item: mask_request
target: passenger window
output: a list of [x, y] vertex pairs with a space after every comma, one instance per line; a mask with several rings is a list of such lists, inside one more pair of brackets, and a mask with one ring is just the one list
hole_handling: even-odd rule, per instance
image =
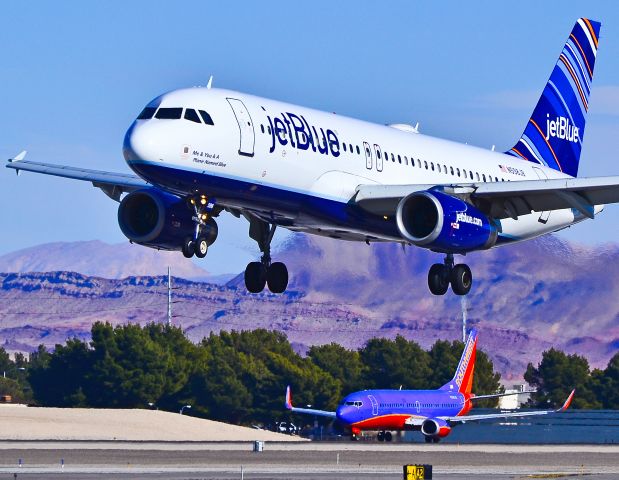
[[435, 163], [431, 162], [431, 170], [434, 171], [435, 167], [434, 168], [434, 164]]
[[349, 152], [352, 153], [353, 153], [353, 148], [352, 144], [349, 144]]
[[454, 168], [452, 167], [450, 167], [450, 171], [452, 176], [454, 175]]
[[424, 161], [424, 166], [426, 170], [428, 169], [428, 165], [427, 161]]
[[495, 178], [495, 182], [498, 182], [498, 178], [496, 176]]
[[261, 131], [264, 135], [265, 131], [264, 126], [265, 125], [261, 124]]
[[360, 149], [358, 145], [356, 147], [357, 154], [360, 154]]
[[161, 108], [156, 112], [155, 118], [160, 119], [180, 119], [182, 114], [182, 108], [178, 108], [174, 107], [175, 108]]
[[485, 174], [482, 174], [483, 183], [484, 182], [486, 182], [486, 178]]
[[[187, 120], [197, 123], [201, 123], [201, 121], [197, 113], [194, 109], [186, 109], [185, 111], [184, 118]], [[261, 126], [263, 129], [263, 134], [264, 132], [264, 128], [261, 124]]]
[[408, 165], [408, 160], [407, 156], [404, 156], [404, 159], [405, 165]]
[[347, 147], [345, 143], [341, 144], [343, 145], [343, 149], [346, 153], [347, 150]]
[[459, 178], [460, 176], [460, 172], [459, 168], [456, 169], [457, 175]]
[[399, 155], [397, 157], [398, 159], [398, 161], [401, 165], [402, 161], [401, 156]]
[[142, 112], [141, 112], [137, 118], [138, 120], [151, 119], [155, 113], [156, 109], [155, 107], [145, 107]]
[[480, 181], [480, 176], [478, 172], [476, 172], [476, 177], [477, 181]]
[[440, 164], [437, 164], [437, 169], [438, 173], [441, 173], [441, 168]]
[[206, 112], [202, 110], [199, 110], [199, 112], [205, 124], [210, 125], [214, 125], [214, 123], [210, 115]]
[[472, 180], [474, 179], [472, 171], [469, 171], [469, 175], [471, 180]]
[[378, 159], [381, 159], [381, 152], [380, 150], [376, 150]]
[[267, 126], [267, 130], [269, 135], [271, 135], [271, 127], [269, 126]]
[[393, 153], [391, 155], [391, 161], [394, 162], [395, 162], [395, 157]]

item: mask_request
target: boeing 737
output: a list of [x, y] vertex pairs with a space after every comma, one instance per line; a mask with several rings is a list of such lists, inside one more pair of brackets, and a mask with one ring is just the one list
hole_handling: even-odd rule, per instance
[[454, 376], [452, 380], [436, 390], [366, 390], [353, 393], [343, 399], [335, 412], [306, 408], [297, 408], [292, 405], [290, 387], [286, 389], [285, 407], [295, 413], [327, 417], [337, 421], [351, 434], [353, 439], [357, 439], [363, 430], [378, 431], [377, 440], [382, 441], [392, 441], [391, 431], [405, 431], [416, 430], [421, 431], [427, 443], [437, 443], [443, 438], [450, 434], [452, 427], [460, 423], [494, 419], [545, 415], [564, 411], [569, 407], [575, 392], [571, 392], [564, 404], [558, 410], [548, 410], [505, 412], [493, 414], [467, 415], [476, 400], [512, 395], [512, 393], [505, 394], [473, 395], [472, 390], [477, 341], [477, 331], [471, 330]]
[[289, 278], [285, 263], [271, 261], [271, 243], [277, 227], [344, 240], [372, 242], [392, 242], [425, 248], [444, 256], [444, 262], [432, 265], [427, 276], [431, 293], [444, 296], [450, 286], [456, 295], [466, 295], [472, 287], [472, 272], [465, 263], [456, 263], [454, 256], [534, 238], [595, 217], [606, 203], [619, 202], [619, 177], [577, 178], [601, 23], [581, 18], [574, 26], [520, 140], [509, 150], [502, 153], [419, 134], [417, 128], [404, 124], [380, 125], [228, 90], [207, 87], [180, 89], [162, 95], [149, 102], [124, 135], [123, 156], [135, 175], [25, 161], [25, 151], [7, 162], [8, 168], [89, 181], [119, 203], [118, 222], [121, 230], [131, 242], [157, 249], [180, 250], [187, 257], [204, 257], [218, 234], [216, 219], [223, 211], [249, 221], [249, 237], [257, 242], [262, 260], [249, 263], [244, 274], [247, 290], [256, 294], [267, 286], [274, 294], [286, 291]]

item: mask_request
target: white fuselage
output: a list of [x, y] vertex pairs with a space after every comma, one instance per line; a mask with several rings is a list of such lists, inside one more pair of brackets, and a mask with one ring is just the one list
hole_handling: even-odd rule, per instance
[[[354, 240], [406, 241], [398, 234], [393, 218], [371, 218], [370, 214], [348, 206], [359, 185], [423, 185], [429, 188], [439, 185], [568, 178], [561, 172], [505, 154], [416, 133], [409, 127], [380, 125], [236, 92], [218, 89], [194, 88], [170, 92], [150, 103], [153, 107], [205, 110], [213, 120], [213, 126], [184, 119], [157, 119], [136, 120], [125, 137], [125, 156], [129, 164], [139, 175], [160, 188], [179, 194], [199, 193], [214, 196], [223, 207], [249, 210], [269, 221], [296, 230]], [[515, 220], [501, 220], [500, 237], [505, 241], [523, 240], [561, 229], [585, 218], [581, 214], [570, 209], [524, 215]]]

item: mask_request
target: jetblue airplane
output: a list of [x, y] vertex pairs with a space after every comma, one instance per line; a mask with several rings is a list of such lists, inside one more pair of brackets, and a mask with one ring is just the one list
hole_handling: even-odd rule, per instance
[[619, 177], [577, 178], [578, 169], [601, 23], [581, 18], [574, 26], [520, 140], [509, 151], [501, 153], [418, 134], [418, 128], [403, 124], [379, 125], [228, 90], [207, 87], [176, 90], [157, 97], [147, 105], [125, 133], [123, 155], [134, 175], [24, 161], [25, 151], [9, 161], [8, 168], [89, 181], [119, 203], [118, 225], [131, 242], [157, 249], [179, 250], [187, 257], [204, 257], [218, 234], [216, 219], [223, 211], [249, 221], [249, 234], [263, 254], [259, 262], [250, 262], [245, 271], [245, 285], [251, 293], [261, 292], [266, 286], [274, 293], [284, 292], [289, 282], [286, 264], [272, 261], [270, 245], [277, 227], [350, 241], [391, 242], [422, 247], [444, 255], [444, 262], [435, 264], [429, 269], [428, 282], [431, 293], [443, 296], [450, 286], [456, 295], [466, 295], [472, 287], [472, 272], [466, 264], [455, 262], [454, 256], [534, 238], [592, 218], [603, 209], [603, 204], [619, 202]]
[[353, 393], [344, 398], [335, 412], [305, 408], [297, 408], [292, 405], [290, 387], [286, 389], [285, 408], [296, 413], [327, 417], [336, 420], [352, 435], [352, 439], [358, 439], [363, 430], [378, 431], [377, 440], [382, 441], [392, 441], [392, 431], [418, 430], [424, 435], [426, 443], [437, 443], [451, 432], [452, 426], [460, 423], [493, 419], [544, 415], [565, 411], [572, 401], [575, 391], [571, 392], [564, 404], [558, 410], [545, 410], [476, 415], [467, 415], [476, 400], [505, 396], [514, 394], [475, 395], [471, 393], [473, 380], [477, 341], [477, 331], [471, 330], [457, 369], [452, 380], [436, 390], [366, 390]]

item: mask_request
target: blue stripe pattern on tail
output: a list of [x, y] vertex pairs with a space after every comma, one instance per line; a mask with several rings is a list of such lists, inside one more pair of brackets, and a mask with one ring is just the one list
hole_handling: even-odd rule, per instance
[[601, 24], [581, 17], [576, 23], [560, 55], [556, 65], [521, 138], [513, 148], [506, 152], [532, 162], [544, 165], [572, 176], [577, 176], [591, 86]]

